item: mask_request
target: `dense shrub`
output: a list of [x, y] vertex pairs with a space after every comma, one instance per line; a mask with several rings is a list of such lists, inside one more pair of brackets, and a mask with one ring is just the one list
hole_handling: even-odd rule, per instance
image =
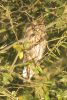
[[[44, 100], [67, 100], [67, 4], [66, 0], [0, 0], [0, 100]], [[30, 25], [33, 20], [37, 21], [42, 19], [46, 28], [47, 38], [47, 46], [42, 58], [39, 62], [40, 62], [40, 66], [36, 67], [35, 70], [36, 76], [32, 78], [29, 82], [25, 80], [24, 79], [22, 76], [22, 71], [24, 66], [28, 64], [30, 64], [31, 66], [32, 62], [30, 61], [28, 61], [24, 63], [23, 58], [25, 54], [24, 51], [23, 41], [24, 39], [24, 34], [26, 30], [28, 25]], [[25, 48], [27, 48], [29, 46], [26, 42], [25, 44]]]

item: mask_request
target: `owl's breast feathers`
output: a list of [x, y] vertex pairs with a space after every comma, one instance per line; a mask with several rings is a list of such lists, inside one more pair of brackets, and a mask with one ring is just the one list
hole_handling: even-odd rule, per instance
[[35, 46], [33, 46], [30, 50], [26, 51], [26, 54], [27, 58], [26, 56], [27, 60], [32, 60], [33, 58], [35, 62], [36, 62], [41, 59], [46, 48], [46, 44], [48, 44], [46, 42], [48, 41], [45, 40]]

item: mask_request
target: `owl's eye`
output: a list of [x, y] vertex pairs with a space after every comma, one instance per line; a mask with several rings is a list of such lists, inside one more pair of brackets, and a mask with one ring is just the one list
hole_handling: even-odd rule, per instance
[[35, 33], [34, 33], [29, 36], [31, 37], [35, 36]]

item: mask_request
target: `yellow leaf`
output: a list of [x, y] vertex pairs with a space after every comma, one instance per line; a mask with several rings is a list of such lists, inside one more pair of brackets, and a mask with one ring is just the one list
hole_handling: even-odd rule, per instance
[[24, 58], [23, 57], [23, 52], [24, 51], [18, 53], [19, 60], [20, 59]]
[[22, 96], [20, 96], [19, 95], [18, 100], [23, 100]]
[[14, 44], [13, 47], [15, 49], [19, 52], [20, 51], [22, 51], [23, 47], [23, 45], [18, 44]]

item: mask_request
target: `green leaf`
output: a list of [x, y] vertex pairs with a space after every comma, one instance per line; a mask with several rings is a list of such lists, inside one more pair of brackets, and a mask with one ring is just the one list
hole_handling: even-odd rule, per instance
[[39, 72], [42, 73], [43, 71], [41, 67], [42, 66], [38, 66], [36, 67]]
[[24, 49], [29, 49], [31, 45], [30, 42], [26, 41], [24, 43]]
[[57, 96], [58, 100], [62, 100], [62, 98], [61, 94], [57, 94]]
[[64, 100], [67, 100], [67, 90], [65, 90], [63, 94], [63, 96]]
[[40, 84], [40, 86], [35, 87], [35, 94], [39, 99], [39, 100], [45, 97], [43, 96], [45, 95], [43, 89], [43, 88]]
[[50, 100], [48, 91], [45, 95], [45, 100]]
[[36, 74], [40, 74], [39, 73], [38, 69], [34, 67], [33, 70]]
[[6, 85], [10, 83], [11, 80], [12, 82], [13, 78], [10, 73], [4, 73], [2, 74], [3, 76], [3, 81], [2, 81], [4, 85]]

